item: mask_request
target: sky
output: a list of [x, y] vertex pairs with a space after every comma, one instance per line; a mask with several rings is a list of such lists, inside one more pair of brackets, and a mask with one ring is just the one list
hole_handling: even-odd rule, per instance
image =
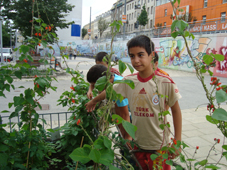
[[97, 16], [111, 9], [112, 5], [118, 0], [83, 0], [82, 5], [82, 27], [90, 22], [90, 7], [92, 8], [91, 11], [91, 21], [93, 21], [96, 17]]

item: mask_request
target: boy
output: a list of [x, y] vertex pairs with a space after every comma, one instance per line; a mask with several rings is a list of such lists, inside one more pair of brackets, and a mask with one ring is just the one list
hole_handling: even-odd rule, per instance
[[[162, 130], [158, 125], [163, 124], [159, 119], [158, 113], [165, 111], [165, 105], [170, 105], [172, 113], [175, 134], [175, 140], [181, 140], [182, 122], [181, 111], [179, 106], [178, 101], [181, 97], [176, 86], [170, 77], [159, 73], [154, 73], [152, 59], [155, 55], [153, 42], [147, 36], [141, 35], [131, 39], [127, 44], [129, 56], [130, 56], [132, 66], [139, 72], [125, 77], [125, 79], [133, 81], [135, 85], [135, 89], [131, 89], [127, 84], [114, 84], [114, 90], [119, 94], [128, 99], [132, 117], [132, 124], [138, 128], [135, 134], [135, 141], [139, 146], [143, 150], [154, 150], [160, 152], [160, 150], [163, 146], [167, 146], [169, 142], [169, 129]], [[143, 169], [152, 169], [155, 164], [150, 158], [151, 153], [144, 152], [140, 152], [135, 154]], [[169, 154], [169, 159], [174, 159], [178, 154], [179, 156], [180, 149], [174, 154]], [[168, 170], [172, 168], [163, 162], [160, 162], [164, 170]], [[161, 99], [157, 94], [157, 93], [164, 95]], [[164, 123], [167, 123], [166, 117], [163, 117]]]
[[155, 51], [154, 61], [153, 59], [154, 63], [154, 67], [156, 71], [162, 74], [169, 76], [169, 74], [162, 70], [158, 68], [158, 63], [159, 57], [157, 53]]
[[[87, 74], [87, 81], [93, 86], [94, 86], [96, 82], [100, 77], [104, 76], [107, 70], [107, 66], [106, 68], [105, 66], [100, 64], [96, 64], [90, 68]], [[130, 119], [128, 109], [128, 99], [124, 99], [122, 102], [118, 101], [116, 102], [115, 106], [115, 110], [116, 114], [120, 115], [122, 118], [130, 122]], [[97, 103], [105, 99], [106, 94], [105, 93], [105, 89], [104, 91], [87, 103], [85, 105], [88, 112], [89, 112], [93, 111]], [[124, 139], [128, 139], [131, 140], [132, 138], [127, 134], [122, 125], [119, 125], [120, 130]], [[124, 78], [115, 74], [112, 74], [110, 78], [110, 82], [112, 83], [117, 80], [121, 80]]]
[[[103, 59], [107, 54], [106, 52], [100, 52], [96, 54], [95, 60], [96, 64], [101, 64], [107, 67], [108, 67], [108, 62], [104, 62]], [[91, 84], [90, 83], [89, 89], [87, 93], [87, 97], [90, 99], [92, 99], [93, 96], [92, 91], [94, 88], [95, 87]], [[110, 72], [111, 70], [111, 72], [120, 76], [120, 74], [118, 70], [114, 68], [111, 68]]]

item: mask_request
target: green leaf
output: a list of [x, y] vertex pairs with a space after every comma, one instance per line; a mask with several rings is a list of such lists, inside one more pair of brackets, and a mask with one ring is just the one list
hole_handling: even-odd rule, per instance
[[11, 84], [13, 82], [13, 78], [7, 75], [5, 75], [5, 78], [8, 82], [9, 83]]
[[123, 119], [122, 124], [127, 133], [134, 139], [135, 139], [135, 133], [137, 129], [138, 128], [130, 123], [130, 122], [124, 120]]
[[14, 96], [13, 101], [14, 99], [14, 105], [15, 107], [23, 103], [24, 101], [24, 99], [22, 97]]
[[99, 163], [106, 165], [106, 166], [111, 165], [111, 164], [114, 160], [114, 151], [111, 149], [104, 149], [100, 150], [101, 157], [99, 161]]
[[33, 63], [33, 58], [29, 55], [27, 55], [28, 60], [32, 61]]
[[29, 52], [30, 47], [29, 49], [29, 47], [25, 45], [21, 45], [20, 48], [21, 52], [25, 54], [28, 52]]
[[135, 88], [134, 82], [131, 80], [118, 80], [114, 81], [114, 84], [120, 83], [124, 83], [128, 85], [133, 89]]
[[180, 5], [181, 0], [178, 0], [178, 5]]
[[172, 33], [171, 32], [171, 37], [176, 38], [179, 34], [180, 33], [176, 31]]
[[5, 110], [1, 111], [1, 113], [9, 113], [9, 111], [8, 110]]
[[36, 82], [42, 87], [44, 87], [49, 83], [43, 78], [39, 78], [41, 77], [37, 78]]
[[206, 165], [205, 168], [212, 169], [212, 170], [215, 169], [216, 170], [217, 169], [221, 169], [221, 168], [216, 166], [212, 164], [210, 165]]
[[217, 91], [216, 92], [216, 97], [217, 103], [221, 103], [226, 101], [227, 99], [227, 93], [225, 91], [221, 90]]
[[227, 145], [223, 145], [222, 148], [226, 150], [227, 150]]
[[203, 56], [203, 60], [208, 66], [212, 61], [213, 63], [213, 57], [209, 55], [207, 55], [207, 54]]
[[182, 141], [183, 150], [184, 149], [187, 147], [190, 147]]
[[48, 43], [46, 42], [48, 41], [42, 40], [41, 42], [44, 48], [46, 48]]
[[168, 159], [168, 153], [166, 153], [162, 155], [163, 159]]
[[94, 161], [94, 162], [99, 163], [99, 161], [101, 157], [101, 153], [96, 149], [92, 149], [89, 155], [89, 158]]
[[94, 148], [99, 149], [105, 148], [104, 141], [100, 138], [98, 138], [94, 143]]
[[159, 156], [155, 154], [151, 154], [150, 157], [153, 161]]
[[115, 124], [119, 124], [122, 123], [123, 119], [122, 117], [116, 114], [113, 114], [112, 117], [113, 120], [116, 120], [114, 119], [118, 120], [118, 123]]
[[89, 152], [87, 152], [87, 150], [83, 148], [78, 148], [74, 150], [69, 156], [72, 160], [76, 162], [79, 161], [84, 164], [85, 164], [91, 160], [89, 157]]
[[184, 33], [185, 37], [186, 37], [190, 36], [190, 32], [189, 31], [185, 31]]
[[111, 149], [112, 143], [110, 139], [106, 136], [103, 136], [104, 140], [103, 141], [106, 148]]
[[11, 108], [14, 103], [8, 103], [8, 107]]
[[203, 65], [200, 70], [200, 73], [206, 73], [208, 71], [204, 68], [206, 67]]
[[95, 88], [99, 89], [97, 90], [99, 91], [103, 91], [107, 83], [107, 79], [106, 76], [102, 76], [104, 77], [100, 77], [96, 82], [97, 83], [93, 82], [95, 83]]
[[223, 55], [219, 54], [213, 54], [211, 55], [215, 57], [214, 58], [218, 61], [223, 61], [225, 57]]
[[159, 127], [163, 130], [164, 130], [165, 124], [160, 124]]
[[56, 132], [52, 129], [48, 129], [46, 130], [52, 133]]
[[119, 71], [121, 75], [126, 69], [127, 68], [125, 63], [120, 60], [119, 61]]
[[173, 161], [171, 160], [166, 160], [166, 164], [172, 166], [173, 165]]
[[0, 153], [0, 165], [1, 167], [5, 167], [6, 166], [8, 161], [7, 162], [8, 158], [8, 155], [4, 153]]
[[22, 72], [20, 71], [15, 71], [15, 76], [20, 79], [22, 78]]
[[206, 115], [206, 120], [211, 123], [214, 124], [218, 124], [219, 122], [219, 121], [213, 118], [209, 115]]
[[172, 23], [171, 28], [171, 33], [175, 30], [177, 22], [179, 21], [177, 20], [176, 20]]
[[110, 165], [109, 168], [109, 170], [122, 170], [118, 168], [113, 166], [114, 165]]
[[176, 23], [176, 27], [178, 27], [179, 31], [182, 32], [185, 30], [186, 27], [187, 29], [188, 23], [182, 20], [176, 20], [177, 22]]
[[206, 165], [208, 161], [206, 160], [207, 159], [203, 160], [199, 162], [197, 163], [202, 166]]
[[187, 159], [187, 161], [196, 161], [196, 159]]
[[180, 157], [180, 161], [184, 163], [185, 161], [186, 163], [184, 155], [181, 154]]
[[126, 64], [128, 67], [131, 73], [132, 75], [134, 71], [134, 69], [130, 64], [126, 63]]
[[216, 119], [217, 120], [223, 121], [227, 121], [227, 113], [224, 109], [220, 108], [216, 109], [213, 113], [212, 118]]
[[213, 72], [209, 70], [208, 71], [209, 75], [212, 76], [213, 76]]
[[0, 151], [3, 152], [7, 151], [9, 148], [7, 145], [1, 144], [0, 145]]

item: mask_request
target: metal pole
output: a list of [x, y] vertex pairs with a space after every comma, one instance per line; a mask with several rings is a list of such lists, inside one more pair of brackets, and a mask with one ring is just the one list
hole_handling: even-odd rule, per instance
[[10, 26], [10, 47], [12, 50], [12, 36], [11, 38], [12, 34], [11, 29], [11, 24]]
[[[17, 48], [17, 35], [18, 33], [16, 29], [15, 33], [16, 37], [15, 35], [15, 48]], [[18, 58], [18, 49], [16, 52], [16, 57], [15, 62]]]
[[[91, 32], [91, 7], [90, 8], [90, 23], [89, 28]], [[89, 35], [89, 41], [91, 38], [91, 33]]]
[[[123, 40], [125, 40], [125, 29], [126, 23], [124, 23], [123, 28]], [[124, 0], [124, 15], [126, 15], [126, 0]], [[126, 20], [127, 22], [127, 17]]]
[[3, 43], [2, 38], [3, 40], [2, 35], [2, 18], [0, 15], [0, 32], [1, 36], [0, 34], [0, 39], [1, 53], [1, 63], [4, 63], [3, 52], [3, 48], [2, 50]]

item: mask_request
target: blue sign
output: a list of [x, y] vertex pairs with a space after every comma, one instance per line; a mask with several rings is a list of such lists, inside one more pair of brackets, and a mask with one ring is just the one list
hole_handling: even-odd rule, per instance
[[80, 37], [80, 36], [81, 32], [80, 34], [81, 30], [81, 25], [73, 24], [71, 26], [71, 36], [75, 36]]

